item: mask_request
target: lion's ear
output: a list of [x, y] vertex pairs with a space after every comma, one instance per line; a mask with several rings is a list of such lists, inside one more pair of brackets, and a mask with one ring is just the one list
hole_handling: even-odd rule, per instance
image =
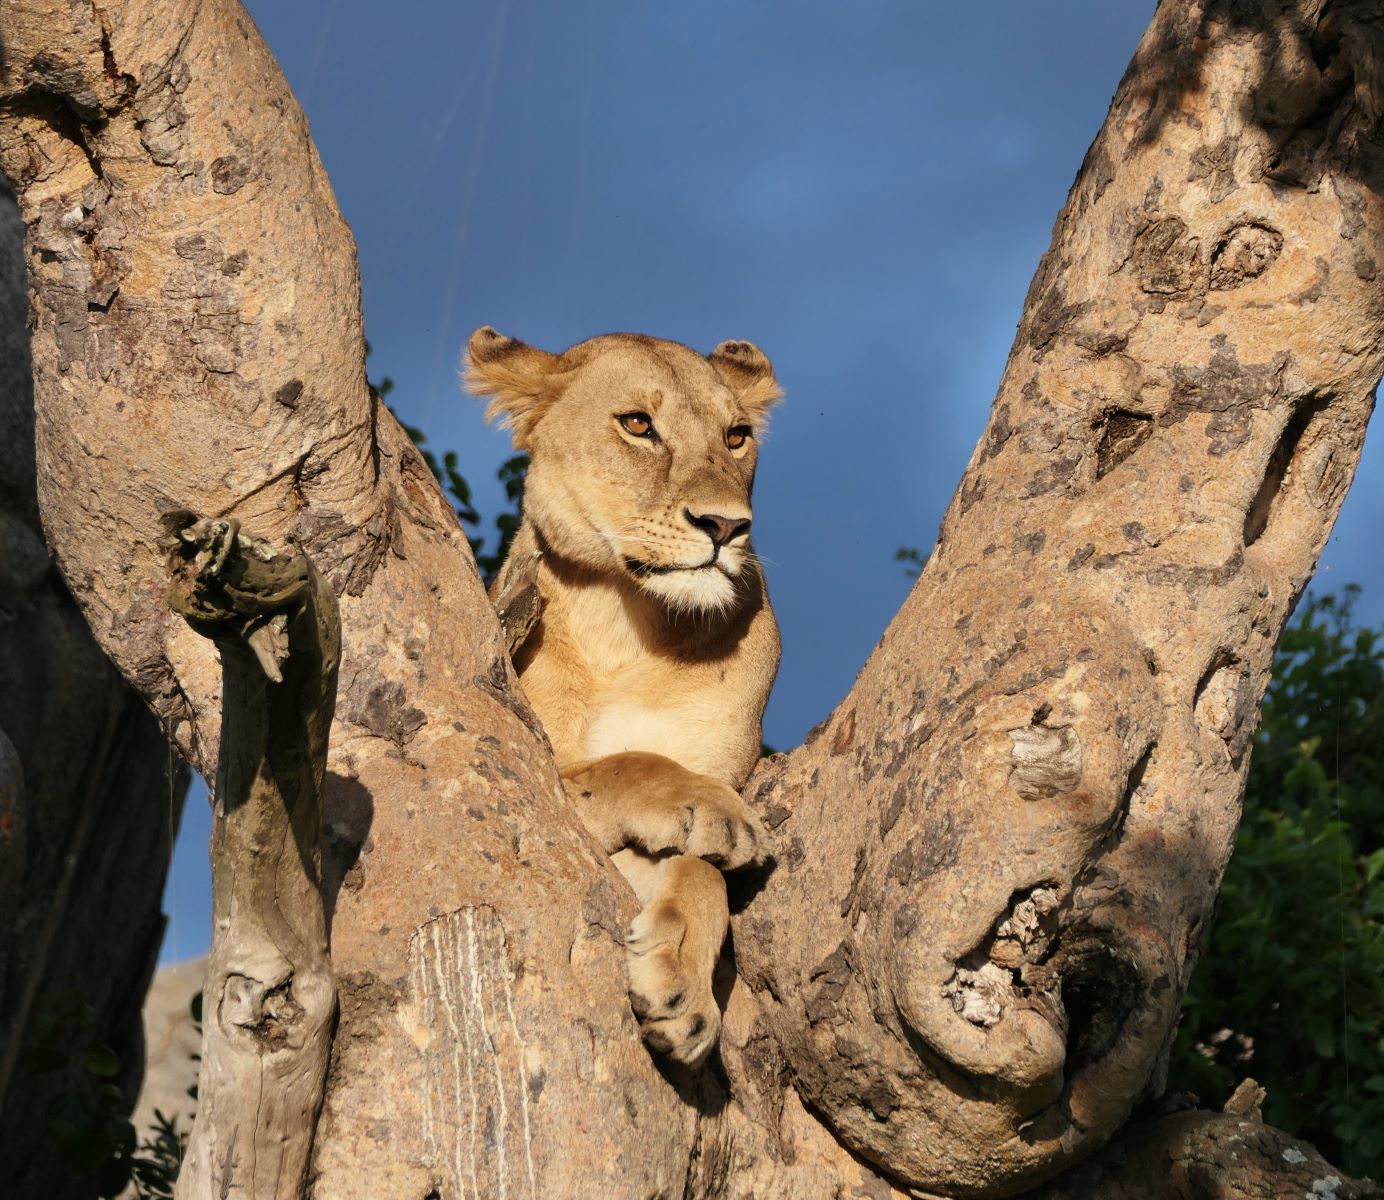
[[772, 365], [767, 357], [757, 346], [747, 341], [726, 341], [717, 346], [707, 357], [723, 381], [735, 394], [751, 420], [760, 425], [766, 420], [769, 410], [781, 397], [783, 393], [775, 378]]
[[525, 451], [534, 428], [550, 404], [559, 396], [566, 381], [560, 357], [499, 333], [493, 327], [483, 326], [474, 332], [468, 341], [465, 386], [472, 394], [492, 397], [484, 416], [512, 430], [515, 447]]

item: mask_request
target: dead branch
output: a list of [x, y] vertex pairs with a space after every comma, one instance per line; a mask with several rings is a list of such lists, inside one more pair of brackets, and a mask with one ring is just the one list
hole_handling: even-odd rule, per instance
[[270, 1200], [288, 1200], [303, 1194], [328, 1061], [336, 997], [328, 951], [320, 866], [322, 791], [340, 656], [340, 629], [335, 596], [301, 551], [279, 555], [268, 543], [240, 534], [237, 522], [199, 520], [184, 512], [169, 518], [170, 606], [221, 651], [224, 685], [212, 848], [213, 938], [204, 989], [204, 1034], [197, 1114], [177, 1194], [194, 1200], [231, 1193]]

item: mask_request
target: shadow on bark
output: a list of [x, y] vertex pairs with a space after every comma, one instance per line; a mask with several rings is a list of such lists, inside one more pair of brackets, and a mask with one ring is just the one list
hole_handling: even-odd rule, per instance
[[321, 847], [323, 900], [328, 940], [341, 888], [357, 890], [363, 885], [362, 874], [356, 868], [369, 843], [369, 834], [374, 815], [374, 801], [370, 790], [357, 780], [328, 770], [324, 786]]
[[[1200, 6], [1161, 0], [1160, 14], [1169, 14], [1159, 37], [1139, 48], [1119, 87], [1137, 88], [1149, 106], [1134, 145], [1146, 147], [1158, 139], [1167, 123], [1186, 119], [1186, 102], [1216, 83], [1207, 73], [1207, 52], [1213, 38], [1239, 43], [1259, 82], [1238, 104], [1242, 125], [1268, 134], [1274, 148], [1265, 174], [1276, 184], [1287, 187], [1307, 187], [1327, 169], [1339, 169], [1370, 187], [1377, 187], [1380, 161], [1374, 154], [1362, 155], [1361, 139], [1370, 141], [1384, 89], [1384, 34], [1377, 26], [1382, 10], [1377, 0], [1342, 0], [1307, 6], [1284, 0], [1217, 0]], [[1208, 149], [1200, 165], [1207, 173], [1228, 171], [1239, 146], [1227, 142]]]

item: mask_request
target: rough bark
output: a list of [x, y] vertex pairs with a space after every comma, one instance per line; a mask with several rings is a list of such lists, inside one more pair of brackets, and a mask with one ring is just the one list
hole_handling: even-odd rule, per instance
[[965, 1195], [1015, 1192], [1089, 1153], [1122, 1124], [1139, 1098], [1159, 1093], [1176, 1015], [1235, 831], [1251, 739], [1277, 636], [1313, 569], [1354, 471], [1382, 367], [1384, 224], [1380, 193], [1380, 4], [1166, 3], [1160, 6], [1076, 180], [1030, 292], [996, 402], [920, 581], [843, 703], [809, 746], [763, 769], [757, 790], [785, 845], [782, 865], [738, 920], [735, 947], [745, 990], [743, 1051], [726, 1055], [733, 1085], [743, 1095], [778, 1071], [857, 1154], [918, 1185]]
[[292, 536], [341, 596], [344, 671], [328, 774], [324, 877], [342, 1008], [314, 1165], [313, 1195], [889, 1196], [892, 1187], [967, 1195], [1012, 1195], [1092, 1153], [1161, 1082], [1161, 1062], [1236, 823], [1252, 724], [1277, 634], [1312, 567], [1352, 475], [1381, 367], [1378, 3], [1164, 3], [1074, 187], [1036, 278], [994, 411], [920, 582], [844, 702], [809, 744], [764, 766], [753, 793], [779, 840], [779, 866], [741, 896], [723, 1036], [724, 1074], [666, 1079], [649, 1063], [626, 1005], [618, 942], [631, 898], [566, 810], [545, 742], [520, 694], [460, 531], [417, 454], [364, 386], [353, 250], [290, 94], [233, 0], [130, 0], [98, 10], [24, 0], [5, 9], [0, 165], [19, 187], [30, 234], [41, 502], [52, 546], [104, 647], [176, 730], [178, 746], [205, 770], [216, 760], [215, 661], [160, 605], [157, 513], [172, 506], [236, 517], [277, 543]]
[[123, 1071], [117, 1081], [129, 1100], [137, 1093], [143, 1056], [138, 1014], [162, 936], [161, 894], [189, 774], [170, 754], [162, 730], [138, 693], [122, 681], [93, 638], [50, 558], [42, 537], [35, 488], [34, 427], [22, 227], [12, 193], [0, 184], [0, 746], [10, 745], [14, 754], [0, 760], [0, 1130], [0, 1192], [60, 1199], [90, 1194], [91, 1184], [48, 1136], [48, 1108], [54, 1096], [73, 1082], [65, 1072], [34, 1076], [29, 1063], [35, 1020], [74, 992], [96, 1011], [90, 1028], [66, 1030], [66, 1037], [109, 1045], [118, 1053]]
[[169, 542], [170, 604], [198, 632], [215, 641], [223, 663], [222, 719], [212, 842], [213, 937], [204, 986], [204, 1032], [197, 1115], [176, 1189], [180, 1199], [231, 1193], [264, 1200], [291, 1200], [302, 1195], [323, 1091], [337, 997], [328, 953], [321, 873], [322, 788], [341, 657], [337, 599], [301, 552], [279, 554], [269, 544], [240, 533], [236, 521], [198, 521], [186, 512], [171, 517]]
[[1314, 1148], [1262, 1123], [1256, 1114], [1213, 1114], [1191, 1110], [1128, 1125], [1112, 1143], [1080, 1167], [1032, 1193], [1029, 1200], [1287, 1200], [1377, 1200], [1384, 1192], [1371, 1181], [1353, 1181], [1327, 1163]]
[[626, 1001], [620, 931], [635, 909], [625, 885], [569, 813], [544, 737], [521, 697], [462, 529], [413, 445], [366, 388], [354, 249], [293, 99], [247, 16], [233, 0], [132, 0], [99, 8], [25, 0], [0, 10], [4, 63], [0, 166], [18, 187], [29, 236], [40, 496], [49, 542], [101, 643], [169, 725], [179, 748], [207, 776], [215, 775], [221, 698], [216, 654], [164, 605], [158, 514], [176, 508], [238, 519], [274, 545], [300, 545], [339, 594], [342, 629], [342, 675], [324, 799], [323, 877], [341, 1010], [312, 1175], [318, 1197], [458, 1195], [489, 1187], [511, 1194], [676, 1195], [683, 1183], [690, 1116], [645, 1052]]

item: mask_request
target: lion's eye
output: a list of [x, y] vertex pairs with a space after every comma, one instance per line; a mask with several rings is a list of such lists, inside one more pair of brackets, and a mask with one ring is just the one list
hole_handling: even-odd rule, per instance
[[751, 436], [751, 428], [746, 425], [738, 425], [729, 429], [726, 434], [726, 444], [730, 449], [735, 450], [742, 448]]
[[624, 430], [635, 437], [651, 437], [654, 433], [652, 421], [649, 415], [643, 412], [633, 412], [620, 415], [617, 419]]

